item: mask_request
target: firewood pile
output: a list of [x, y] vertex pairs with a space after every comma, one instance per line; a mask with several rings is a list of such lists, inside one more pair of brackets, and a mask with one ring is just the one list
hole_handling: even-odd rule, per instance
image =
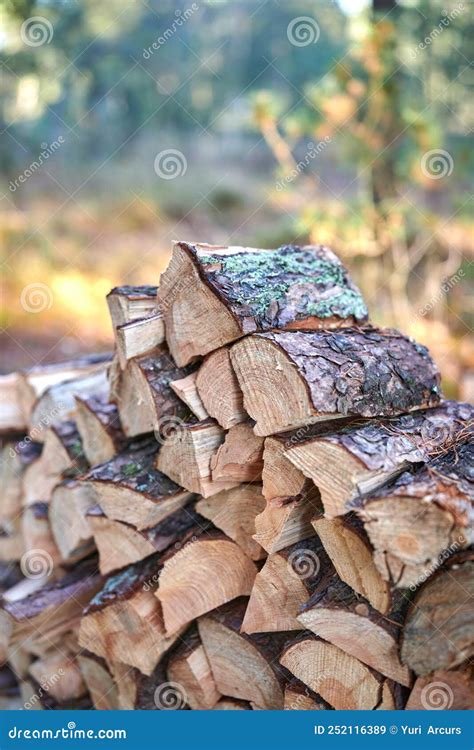
[[115, 287], [107, 297], [115, 338], [115, 352], [2, 376], [0, 547], [0, 698], [2, 707], [126, 709], [300, 710], [473, 708], [474, 572], [472, 406], [441, 398], [438, 371], [426, 349], [397, 331], [371, 326], [363, 297], [334, 253], [322, 246], [259, 250], [178, 243], [158, 287]]

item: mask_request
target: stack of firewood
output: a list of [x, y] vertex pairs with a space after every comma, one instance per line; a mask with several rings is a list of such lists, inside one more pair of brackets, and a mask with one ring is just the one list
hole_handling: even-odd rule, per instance
[[159, 287], [119, 287], [107, 297], [116, 342], [115, 353], [9, 375], [0, 378], [2, 450], [0, 648], [2, 663], [0, 693], [4, 706], [14, 699], [27, 708], [168, 709], [328, 709], [473, 708], [474, 596], [472, 433], [473, 406], [441, 399], [438, 372], [426, 349], [397, 331], [370, 327], [364, 300], [339, 260], [324, 246], [265, 250], [177, 243]]

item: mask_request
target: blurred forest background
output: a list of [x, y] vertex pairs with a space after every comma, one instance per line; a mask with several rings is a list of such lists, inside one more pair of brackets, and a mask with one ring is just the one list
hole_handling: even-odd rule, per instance
[[0, 180], [3, 301], [1, 321], [2, 371], [65, 358], [83, 350], [106, 348], [111, 340], [104, 295], [117, 283], [156, 283], [168, 259], [173, 238], [271, 247], [286, 243], [324, 242], [340, 254], [365, 292], [375, 323], [398, 326], [431, 348], [442, 370], [447, 394], [472, 398], [472, 294], [473, 219], [470, 203], [474, 157], [468, 143], [474, 117], [472, 102], [473, 71], [468, 45], [473, 35], [472, 5], [454, 0], [185, 0], [180, 4], [163, 0], [0, 0], [1, 110]]

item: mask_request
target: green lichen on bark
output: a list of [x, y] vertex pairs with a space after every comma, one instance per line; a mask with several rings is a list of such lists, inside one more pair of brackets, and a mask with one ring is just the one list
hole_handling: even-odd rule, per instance
[[196, 256], [208, 282], [240, 317], [254, 317], [262, 328], [281, 326], [313, 316], [322, 319], [337, 317], [342, 319], [353, 318], [358, 321], [367, 320], [367, 309], [359, 291], [351, 281], [346, 270], [333, 253], [323, 246], [305, 248], [289, 245], [275, 250], [239, 252], [228, 255], [213, 254]]

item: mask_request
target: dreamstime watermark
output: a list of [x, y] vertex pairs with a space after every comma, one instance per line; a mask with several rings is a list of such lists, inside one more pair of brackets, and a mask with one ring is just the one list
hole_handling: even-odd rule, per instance
[[20, 303], [23, 309], [29, 313], [40, 313], [50, 309], [53, 304], [53, 294], [51, 289], [46, 284], [39, 282], [35, 282], [25, 286], [21, 292], [20, 297]]
[[52, 40], [54, 32], [51, 22], [47, 19], [41, 16], [34, 16], [25, 20], [21, 25], [20, 34], [23, 43], [29, 46], [36, 47], [41, 46], [45, 44], [49, 44]]
[[66, 408], [64, 404], [59, 404], [52, 409], [50, 413], [41, 418], [38, 422], [22, 440], [18, 441], [15, 445], [10, 448], [9, 453], [10, 457], [13, 458], [17, 455], [21, 454], [27, 447], [31, 443], [36, 441], [49, 426], [55, 421], [57, 421]]
[[59, 680], [65, 673], [61, 667], [58, 671], [48, 676], [42, 676], [39, 681], [39, 685], [37, 690], [23, 705], [24, 710], [32, 710]]
[[413, 60], [417, 58], [420, 53], [432, 44], [435, 39], [441, 35], [445, 28], [449, 27], [452, 21], [464, 12], [465, 8], [464, 3], [461, 2], [450, 11], [443, 10], [443, 17], [438, 25], [432, 29], [432, 30], [416, 47], [411, 50], [411, 57]]
[[428, 684], [421, 690], [421, 703], [425, 710], [449, 710], [454, 702], [454, 695], [450, 686], [441, 681], [436, 681]]
[[182, 685], [176, 682], [166, 682], [157, 687], [154, 692], [154, 703], [159, 710], [180, 710], [187, 704], [187, 695], [186, 691]]
[[448, 151], [441, 149], [433, 149], [424, 153], [421, 160], [421, 169], [424, 175], [430, 179], [437, 180], [448, 177], [452, 174], [454, 167], [454, 159]]
[[187, 293], [192, 287], [194, 282], [194, 278], [178, 277], [178, 278], [171, 288], [167, 290], [165, 297], [158, 299], [157, 308], [161, 313], [167, 312], [174, 303], [177, 296], [183, 293]]
[[285, 175], [282, 179], [277, 181], [275, 186], [277, 191], [283, 190], [285, 186], [292, 183], [308, 167], [309, 163], [319, 155], [327, 146], [332, 140], [329, 136], [325, 136], [325, 138], [316, 144], [310, 141], [307, 145], [307, 151], [303, 159], [298, 162], [293, 170], [289, 174]]
[[127, 739], [127, 730], [123, 729], [100, 729], [96, 730], [92, 729], [79, 729], [74, 721], [69, 721], [67, 726], [56, 729], [40, 728], [42, 729], [29, 729], [19, 728], [15, 725], [7, 731], [9, 739], [41, 740], [72, 739], [76, 740], [93, 739], [104, 740], [102, 739], [118, 740]]
[[169, 180], [174, 179], [185, 175], [187, 170], [187, 161], [185, 155], [180, 151], [176, 149], [165, 149], [157, 154], [154, 160], [154, 172], [162, 179]]
[[154, 433], [157, 442], [161, 444], [165, 443], [170, 444], [178, 442], [181, 434], [184, 431], [185, 421], [176, 416], [171, 415], [165, 416], [159, 419], [156, 427]]
[[11, 192], [15, 192], [19, 188], [21, 184], [25, 183], [34, 173], [40, 169], [43, 165], [65, 142], [64, 136], [60, 136], [55, 140], [50, 143], [41, 143], [41, 150], [37, 158], [29, 164], [29, 166], [17, 177], [9, 182], [9, 188]]
[[320, 568], [320, 561], [318, 556], [312, 549], [296, 549], [288, 556], [287, 563], [300, 579], [304, 580], [318, 575]]
[[457, 285], [465, 275], [464, 269], [460, 268], [456, 273], [443, 281], [437, 294], [432, 297], [423, 307], [418, 310], [418, 315], [424, 316], [430, 313], [433, 309], [453, 287]]
[[183, 11], [178, 9], [174, 12], [176, 17], [171, 25], [148, 47], [143, 49], [142, 55], [144, 59], [148, 59], [172, 37], [180, 27], [184, 25], [189, 19], [199, 8], [197, 3], [193, 2], [191, 6]]
[[43, 578], [47, 578], [52, 574], [54, 565], [51, 555], [45, 549], [31, 549], [24, 553], [20, 560], [20, 567], [22, 572], [25, 577], [34, 580]]
[[317, 43], [320, 36], [320, 27], [314, 18], [307, 16], [299, 16], [291, 20], [287, 28], [287, 37], [289, 41], [293, 46], [302, 47]]
[[425, 569], [422, 574], [418, 578], [416, 583], [410, 585], [410, 591], [415, 592], [420, 585], [426, 581], [442, 566], [444, 562], [460, 549], [465, 546], [466, 542], [465, 537], [460, 535], [452, 544], [441, 552], [429, 568]]
[[[162, 569], [161, 567], [157, 572], [152, 575], [143, 583], [142, 588], [144, 592], [154, 591], [159, 582]], [[197, 541], [197, 536], [193, 534], [184, 544], [177, 542], [174, 545], [175, 552], [179, 552], [187, 548], [191, 544]], [[175, 564], [180, 562], [180, 556], [174, 555], [165, 561], [167, 570], [171, 569]]]

